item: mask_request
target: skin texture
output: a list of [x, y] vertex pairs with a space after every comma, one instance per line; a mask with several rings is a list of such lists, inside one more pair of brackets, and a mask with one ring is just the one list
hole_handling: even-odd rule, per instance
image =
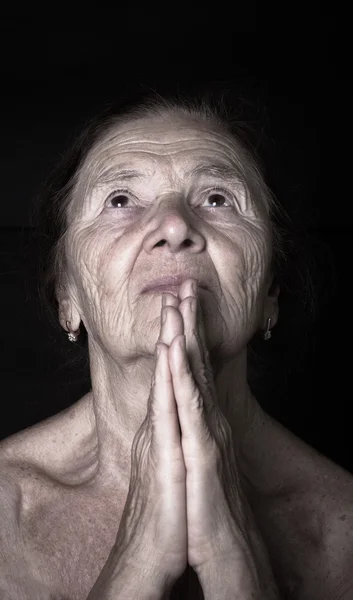
[[[281, 597], [302, 600], [348, 600], [352, 597], [353, 523], [353, 481], [351, 475], [314, 450], [264, 412], [249, 391], [246, 372], [246, 344], [257, 329], [265, 329], [269, 316], [276, 325], [278, 290], [271, 289], [271, 233], [267, 207], [254, 195], [251, 178], [244, 177], [251, 194], [236, 176], [244, 162], [238, 148], [225, 135], [194, 119], [170, 116], [129, 122], [111, 131], [90, 153], [79, 175], [69, 213], [66, 241], [67, 277], [57, 288], [60, 322], [65, 331], [67, 319], [76, 331], [82, 319], [88, 332], [92, 390], [65, 411], [0, 443], [1, 472], [0, 491], [4, 497], [4, 527], [0, 527], [0, 573], [9, 595], [47, 600], [49, 592], [60, 598], [84, 599], [104, 569], [116, 566], [106, 558], [114, 553], [116, 536], [129, 489], [132, 441], [144, 420], [155, 366], [155, 347], [160, 331], [162, 294], [147, 295], [140, 293], [154, 278], [183, 272], [185, 278], [176, 296], [167, 293], [169, 319], [160, 341], [167, 347], [171, 374], [188, 471], [192, 472], [195, 435], [188, 435], [193, 400], [200, 404], [198, 388], [206, 409], [208, 397], [205, 383], [210, 381], [206, 357], [210, 360], [215, 387], [213, 395], [231, 428], [234, 446], [233, 474], [242, 484], [232, 486], [240, 498], [231, 494], [233, 452], [225, 442], [217, 473], [201, 472], [199, 461], [188, 484], [205, 475], [205, 494], [200, 484], [187, 486], [190, 532], [200, 515], [206, 515], [208, 532], [212, 531], [214, 511], [207, 505], [217, 496], [214, 506], [225, 506], [229, 499], [235, 509], [222, 531], [237, 541], [241, 540], [233, 526], [237, 522], [252, 550], [252, 559], [240, 573], [253, 573], [252, 581], [270, 589], [273, 583], [262, 568], [267, 550]], [[198, 572], [207, 599], [234, 597], [234, 564], [221, 559]], [[178, 376], [176, 342], [184, 332], [186, 338], [185, 377]], [[197, 566], [200, 550], [189, 544], [188, 559]], [[219, 179], [212, 165], [228, 167], [228, 177]], [[130, 585], [135, 554], [122, 581]], [[198, 300], [195, 318], [189, 311], [190, 296]], [[193, 393], [185, 394], [192, 377], [197, 384]], [[137, 577], [136, 589], [148, 591], [145, 576], [141, 585]], [[131, 177], [131, 169], [142, 171], [144, 178]], [[223, 429], [213, 420], [215, 439]], [[130, 176], [121, 181], [122, 169], [130, 169]], [[198, 177], [190, 171], [206, 165]], [[192, 281], [199, 283], [195, 296], [191, 288]], [[126, 597], [136, 597], [129, 588]], [[202, 446], [198, 458], [206, 456]]]
[[[93, 149], [82, 168], [68, 215], [69, 227], [66, 242], [67, 280], [57, 291], [60, 307], [60, 321], [65, 330], [67, 319], [75, 331], [83, 321], [88, 332], [93, 402], [90, 417], [98, 442], [96, 478], [103, 481], [116, 476], [116, 452], [120, 457], [119, 466], [128, 486], [130, 450], [134, 436], [145, 415], [155, 358], [154, 353], [159, 331], [161, 295], [140, 293], [154, 278], [183, 272], [209, 289], [199, 289], [199, 298], [205, 329], [206, 341], [215, 375], [219, 401], [230, 420], [240, 422], [239, 415], [254, 415], [255, 408], [246, 383], [246, 344], [257, 330], [265, 327], [269, 316], [274, 326], [277, 319], [277, 295], [270, 296], [271, 231], [267, 208], [251, 197], [247, 188], [236, 176], [240, 153], [232, 141], [206, 124], [181, 116], [163, 118], [150, 118], [128, 123], [111, 132]], [[212, 165], [234, 169], [234, 176], [225, 178], [213, 173]], [[225, 406], [228, 386], [236, 391], [237, 405]], [[190, 173], [199, 166], [210, 166], [209, 173]], [[139, 171], [140, 176], [118, 175], [127, 170]]]

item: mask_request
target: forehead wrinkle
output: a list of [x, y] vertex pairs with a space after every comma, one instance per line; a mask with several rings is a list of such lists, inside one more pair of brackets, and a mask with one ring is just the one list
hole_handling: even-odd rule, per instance
[[[140, 146], [137, 151], [140, 155], [142, 154], [159, 155], [161, 151], [166, 152], [171, 156], [183, 151], [205, 150], [204, 144], [208, 145], [210, 142], [218, 146], [217, 151], [222, 155], [228, 156], [228, 151], [231, 150], [231, 154], [237, 153], [234, 143], [228, 136], [210, 129], [200, 129], [194, 128], [189, 136], [166, 141], [156, 138], [160, 132], [154, 129], [151, 136], [145, 126], [128, 130], [128, 135], [123, 131], [119, 131], [114, 135], [101, 140], [92, 151], [87, 164], [97, 163], [92, 170], [96, 172], [100, 170], [100, 163], [102, 159], [106, 161], [107, 157], [104, 155], [109, 155], [108, 159], [112, 160], [112, 153], [121, 155], [127, 153], [136, 151], [136, 146]], [[172, 130], [166, 128], [164, 122], [160, 131], [165, 135], [170, 136], [176, 133], [179, 135], [180, 128]], [[140, 138], [136, 139], [139, 134]]]
[[118, 125], [115, 129], [115, 133], [111, 130], [105, 138], [106, 141], [111, 142], [115, 141], [119, 138], [123, 138], [122, 142], [131, 142], [135, 143], [135, 139], [138, 135], [150, 138], [151, 143], [165, 143], [161, 141], [153, 141], [150, 136], [156, 137], [169, 136], [176, 132], [179, 136], [187, 131], [187, 136], [179, 141], [189, 141], [191, 137], [206, 137], [208, 133], [210, 137], [218, 138], [223, 141], [230, 138], [225, 131], [220, 131], [211, 123], [201, 120], [196, 121], [182, 118], [182, 122], [178, 119], [169, 119], [160, 121], [150, 117], [137, 121], [133, 121], [126, 125]]
[[117, 153], [121, 154], [128, 153], [149, 154], [155, 156], [173, 156], [183, 152], [212, 150], [214, 152], [228, 156], [230, 150], [234, 151], [233, 147], [223, 144], [217, 144], [216, 148], [212, 148], [208, 142], [214, 142], [214, 140], [207, 140], [203, 139], [193, 140], [181, 140], [170, 142], [152, 142], [145, 140], [141, 140], [127, 144], [122, 142], [117, 149]]
[[[89, 178], [92, 182], [93, 187], [101, 184], [126, 180], [146, 179], [154, 177], [159, 171], [165, 175], [167, 170], [174, 171], [176, 177], [181, 178], [177, 174], [181, 167], [182, 178], [190, 178], [202, 176], [222, 178], [222, 180], [234, 183], [235, 180], [242, 179], [239, 168], [234, 162], [233, 164], [222, 162], [217, 164], [208, 162], [207, 158], [200, 162], [196, 163], [196, 159], [193, 157], [194, 167], [185, 170], [182, 166], [185, 161], [184, 157], [180, 166], [175, 161], [175, 156], [181, 153], [178, 151], [161, 156], [159, 152], [143, 151], [139, 151], [138, 154], [147, 154], [148, 160], [138, 169], [133, 167], [134, 163], [139, 163], [142, 158], [137, 155], [130, 157], [130, 161], [126, 161], [122, 164], [112, 165], [103, 169], [104, 163], [101, 165], [97, 164], [93, 167]], [[130, 163], [132, 168], [122, 168]], [[222, 161], [223, 157], [217, 157]], [[110, 157], [109, 163], [113, 162]], [[189, 158], [187, 164], [191, 163]], [[142, 160], [146, 160], [144, 156]]]
[[122, 169], [118, 166], [112, 166], [106, 169], [99, 174], [94, 182], [94, 186], [108, 183], [112, 182], [127, 181], [134, 180], [142, 178], [146, 178], [148, 176], [146, 172], [144, 172], [132, 169]]
[[[234, 140], [224, 133], [220, 133], [209, 127], [192, 127], [191, 132], [189, 122], [184, 126], [174, 126], [169, 123], [162, 123], [159, 129], [149, 121], [143, 126], [133, 128], [126, 131], [120, 127], [116, 133], [102, 139], [96, 148], [96, 151], [105, 146], [111, 148], [114, 146], [130, 146], [134, 147], [139, 144], [146, 144], [151, 148], [155, 146], [165, 147], [193, 142], [199, 143], [203, 141], [207, 142], [212, 141], [223, 146], [234, 147]], [[189, 135], [180, 138], [181, 131], [187, 127]], [[165, 141], [166, 136], [170, 138]], [[177, 139], [175, 139], [175, 134], [177, 134]]]
[[[124, 173], [119, 174], [122, 165], [114, 166], [114, 161], [119, 157], [125, 159], [124, 155], [134, 154], [124, 161], [124, 165], [132, 168], [124, 169], [127, 180], [142, 178], [153, 177], [158, 170], [170, 178], [172, 167], [174, 168], [173, 179], [187, 178], [198, 175], [221, 177], [225, 181], [233, 183], [237, 180], [247, 187], [247, 177], [245, 172], [240, 149], [234, 140], [225, 134], [214, 130], [194, 127], [189, 135], [166, 141], [157, 137], [162, 135], [176, 137], [185, 126], [168, 128], [164, 122], [160, 129], [149, 131], [149, 126], [130, 128], [127, 132], [120, 129], [113, 135], [103, 138], [93, 149], [80, 175], [84, 175], [85, 185], [85, 193], [101, 183], [123, 180]], [[193, 163], [196, 158], [195, 151], [206, 154], [202, 164], [198, 164], [187, 170], [181, 169], [175, 163], [175, 155], [185, 152], [194, 152]], [[167, 170], [157, 159], [167, 159], [169, 164]], [[151, 171], [145, 158], [145, 154], [149, 157], [153, 165]], [[213, 154], [215, 161], [207, 157], [209, 153]], [[140, 159], [144, 162], [143, 166], [138, 164]], [[107, 162], [112, 166], [107, 169]]]
[[[204, 162], [186, 170], [183, 174], [185, 178], [190, 178], [203, 176], [220, 178], [226, 181], [232, 181], [239, 178], [239, 172], [235, 165], [217, 164], [212, 164]], [[146, 169], [143, 171], [135, 169], [124, 169], [121, 165], [111, 166], [100, 172], [96, 178], [94, 184], [95, 185], [125, 180], [130, 180], [142, 178], [153, 177], [158, 166], [154, 160], [154, 169]], [[173, 161], [168, 159], [172, 157], [162, 157], [168, 166], [174, 168], [177, 172], [177, 165], [173, 165]]]

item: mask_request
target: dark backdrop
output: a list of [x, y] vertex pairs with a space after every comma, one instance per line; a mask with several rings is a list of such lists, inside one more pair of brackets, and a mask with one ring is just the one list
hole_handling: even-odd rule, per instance
[[[29, 280], [34, 257], [28, 250], [30, 209], [41, 182], [60, 155], [70, 137], [97, 108], [129, 84], [174, 85], [178, 81], [185, 89], [199, 82], [227, 81], [227, 85], [237, 86], [263, 124], [269, 144], [269, 178], [277, 194], [287, 199], [301, 217], [303, 226], [310, 234], [308, 247], [314, 256], [316, 291], [320, 304], [310, 323], [304, 320], [302, 335], [305, 340], [285, 382], [267, 381], [265, 404], [271, 414], [310, 444], [353, 472], [353, 447], [349, 409], [352, 394], [350, 389], [351, 303], [351, 130], [351, 83], [349, 79], [349, 53], [338, 33], [304, 39], [300, 33], [287, 43], [253, 31], [210, 35], [209, 31], [195, 37], [195, 30], [167, 34], [151, 33], [143, 38], [135, 31], [124, 37], [95, 31], [60, 29], [44, 33], [22, 23], [7, 22], [3, 27], [1, 39], [2, 121], [2, 190], [0, 208], [0, 291], [2, 300], [1, 323], [1, 403], [0, 436], [5, 437], [56, 413], [77, 400], [88, 389], [84, 370], [66, 366], [75, 352], [62, 332], [62, 342], [52, 337], [37, 310], [37, 300], [30, 291]], [[277, 355], [286, 351], [282, 336]], [[276, 353], [276, 334], [274, 330], [271, 349]]]

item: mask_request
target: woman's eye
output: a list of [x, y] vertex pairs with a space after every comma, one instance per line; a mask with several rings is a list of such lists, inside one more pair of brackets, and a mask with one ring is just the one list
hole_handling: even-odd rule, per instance
[[124, 208], [125, 206], [130, 200], [129, 196], [126, 193], [122, 192], [113, 192], [108, 198], [108, 204], [113, 208]]
[[[221, 190], [216, 190], [208, 192], [205, 202], [212, 208], [223, 207], [228, 207], [232, 206], [232, 202], [227, 194]], [[114, 208], [125, 208], [131, 201], [130, 194], [123, 190], [115, 191], [110, 194], [107, 200], [109, 207]]]
[[231, 204], [230, 200], [229, 200], [228, 196], [220, 191], [215, 191], [207, 194], [206, 202], [208, 202], [210, 207], [213, 207], [224, 206], [227, 202], [229, 207]]

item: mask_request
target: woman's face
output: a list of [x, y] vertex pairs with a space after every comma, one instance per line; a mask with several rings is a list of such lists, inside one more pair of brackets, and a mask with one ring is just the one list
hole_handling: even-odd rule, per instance
[[68, 296], [79, 312], [93, 344], [97, 344], [115, 360], [128, 360], [153, 354], [160, 327], [161, 294], [141, 292], [155, 279], [180, 273], [199, 281], [199, 295], [210, 356], [233, 356], [243, 348], [257, 329], [265, 325], [264, 314], [270, 282], [271, 241], [270, 224], [266, 208], [253, 198], [238, 178], [239, 152], [232, 140], [204, 123], [182, 116], [162, 119], [153, 117], [127, 122], [113, 130], [92, 149], [83, 166], [68, 213], [69, 227], [66, 248], [68, 264]]

